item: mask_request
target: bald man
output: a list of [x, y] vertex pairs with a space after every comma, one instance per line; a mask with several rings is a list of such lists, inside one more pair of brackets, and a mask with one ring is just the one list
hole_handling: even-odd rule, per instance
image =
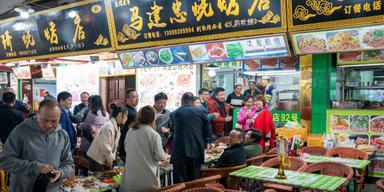
[[36, 117], [33, 117], [23, 122], [12, 131], [5, 143], [3, 150], [0, 154], [0, 168], [11, 174], [10, 181], [10, 191], [31, 191], [37, 178], [41, 174], [46, 174], [50, 173], [53, 175], [47, 187], [47, 192], [55, 192], [60, 191], [61, 180], [69, 176], [73, 169], [73, 161], [70, 148], [70, 140], [66, 131], [62, 129], [59, 123], [61, 111], [58, 102], [53, 100], [48, 99], [41, 102], [39, 107], [39, 111]]
[[[31, 105], [27, 104], [24, 104], [23, 102], [16, 100], [16, 101], [13, 107], [15, 109], [22, 112], [23, 113], [31, 113]], [[13, 88], [9, 87], [8, 87], [4, 88], [3, 94], [4, 93], [8, 93], [10, 92], [16, 94]], [[4, 102], [0, 101], [0, 105], [3, 105], [3, 103]]]
[[217, 167], [229, 167], [234, 166], [241, 165], [245, 164], [246, 160], [246, 155], [244, 147], [244, 134], [242, 130], [243, 129], [239, 129], [235, 128], [237, 129], [232, 130], [229, 135], [230, 139], [230, 146], [224, 150], [223, 154], [220, 157], [217, 164]]

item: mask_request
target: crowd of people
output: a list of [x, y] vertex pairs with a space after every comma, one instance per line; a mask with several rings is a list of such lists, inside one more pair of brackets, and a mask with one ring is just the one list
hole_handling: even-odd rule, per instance
[[[4, 145], [0, 154], [0, 168], [11, 174], [10, 179], [10, 191], [27, 191], [36, 186], [36, 182], [40, 182], [42, 176], [49, 177], [48, 183], [44, 184], [46, 191], [58, 191], [62, 179], [68, 177], [73, 171], [73, 154], [88, 158], [90, 171], [94, 172], [110, 170], [115, 165], [124, 165], [124, 171], [121, 181], [120, 191], [145, 191], [160, 187], [159, 176], [159, 162], [165, 160], [170, 157], [170, 161], [173, 166], [173, 175], [174, 183], [178, 183], [193, 180], [200, 177], [201, 166], [204, 162], [205, 150], [209, 149], [215, 140], [225, 136], [229, 137], [229, 145], [217, 161], [210, 165], [217, 167], [226, 167], [244, 164], [247, 159], [261, 154], [269, 149], [274, 148], [275, 132], [272, 116], [269, 110], [272, 101], [269, 96], [273, 91], [267, 86], [264, 94], [256, 88], [256, 83], [250, 80], [249, 89], [242, 94], [243, 85], [236, 85], [233, 92], [226, 98], [225, 89], [219, 87], [215, 88], [212, 93], [206, 88], [199, 89], [197, 97], [189, 92], [183, 94], [180, 108], [172, 112], [166, 108], [168, 96], [162, 92], [154, 95], [154, 106], [144, 106], [138, 110], [139, 97], [135, 89], [127, 89], [126, 94], [126, 103], [122, 106], [118, 106], [112, 103], [106, 110], [100, 95], [90, 95], [86, 92], [81, 94], [81, 103], [75, 106], [72, 113], [72, 95], [68, 92], [62, 92], [57, 95], [57, 99], [48, 95], [40, 104], [36, 114], [23, 121], [21, 110], [16, 107], [16, 96], [12, 91], [8, 91], [3, 94], [2, 105], [0, 109], [0, 123], [5, 125], [0, 130], [1, 141]], [[233, 123], [233, 119], [235, 108], [240, 110], [237, 122]]]

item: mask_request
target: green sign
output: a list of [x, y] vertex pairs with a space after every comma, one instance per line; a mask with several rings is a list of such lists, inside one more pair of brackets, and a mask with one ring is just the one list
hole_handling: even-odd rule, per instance
[[[273, 118], [273, 122], [276, 123], [286, 123], [290, 121], [296, 121], [300, 123], [300, 113], [297, 111], [271, 111]], [[233, 114], [233, 127], [236, 127], [238, 117], [240, 110], [238, 109], [234, 109]]]
[[272, 111], [273, 121], [275, 123], [286, 123], [290, 121], [296, 121], [300, 123], [300, 113], [297, 111]]

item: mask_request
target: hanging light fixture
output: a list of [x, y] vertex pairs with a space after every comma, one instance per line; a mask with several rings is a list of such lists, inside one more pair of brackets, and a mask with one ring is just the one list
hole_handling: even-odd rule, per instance
[[14, 10], [19, 13], [21, 18], [25, 19], [29, 18], [30, 14], [34, 13], [36, 11], [29, 6], [25, 5], [24, 5], [20, 7], [16, 7]]

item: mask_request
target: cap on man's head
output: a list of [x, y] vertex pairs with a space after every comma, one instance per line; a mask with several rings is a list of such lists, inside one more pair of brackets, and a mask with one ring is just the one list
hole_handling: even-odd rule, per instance
[[266, 76], [264, 76], [263, 75], [262, 80], [266, 80], [270, 81], [270, 77]]

